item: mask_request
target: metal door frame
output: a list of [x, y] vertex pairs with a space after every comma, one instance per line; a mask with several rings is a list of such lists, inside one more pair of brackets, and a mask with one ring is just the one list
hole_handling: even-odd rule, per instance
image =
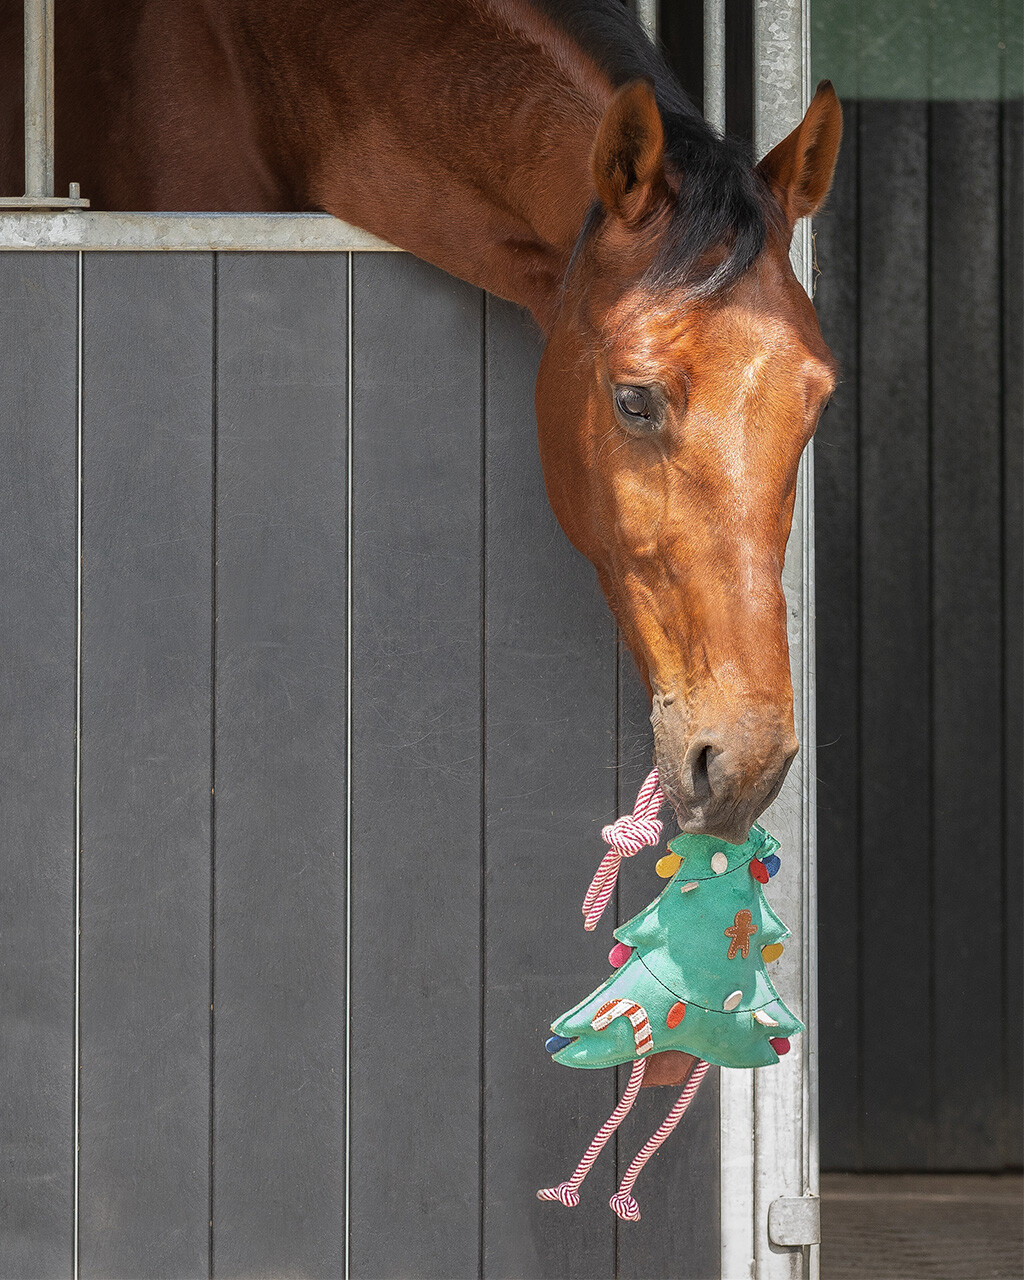
[[[763, 820], [790, 853], [772, 901], [794, 934], [775, 972], [787, 1003], [797, 1010], [807, 1026], [777, 1070], [721, 1072], [721, 1227], [723, 1280], [818, 1280], [820, 1235], [818, 1133], [815, 716], [813, 443], [802, 458], [784, 575], [796, 727], [801, 749], [781, 793]], [[810, 101], [810, 0], [754, 0], [754, 91], [755, 155], [762, 156], [799, 123]], [[718, 129], [724, 126], [725, 74], [725, 0], [704, 0], [705, 113]], [[811, 292], [811, 227], [806, 218], [797, 225], [790, 253], [795, 271], [806, 291]]]
[[[721, 1228], [723, 1280], [818, 1280], [818, 1098], [816, 1021], [815, 738], [813, 454], [810, 444], [802, 461], [784, 576], [797, 731], [802, 747], [781, 794], [764, 819], [790, 856], [772, 899], [794, 934], [777, 971], [781, 992], [808, 1027], [777, 1071], [722, 1071], [721, 1076]], [[102, 213], [89, 211], [75, 183], [65, 198], [53, 192], [53, 0], [25, 0], [26, 195], [0, 199], [0, 251], [192, 251], [399, 252], [392, 246], [327, 214]], [[800, 122], [810, 98], [810, 0], [754, 0], [755, 153], [762, 155]], [[723, 130], [725, 110], [725, 0], [704, 0], [705, 113], [712, 126]], [[806, 219], [798, 225], [790, 252], [797, 277], [811, 291], [811, 231]], [[657, 3], [638, 0], [637, 10], [649, 33], [657, 33]]]

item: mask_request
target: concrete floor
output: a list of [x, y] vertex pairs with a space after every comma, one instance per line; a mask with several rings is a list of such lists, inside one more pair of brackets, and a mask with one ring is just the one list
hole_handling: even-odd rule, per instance
[[1021, 1175], [891, 1175], [827, 1174], [822, 1176], [822, 1221], [821, 1280], [1022, 1280], [1024, 1276], [1024, 1217]]

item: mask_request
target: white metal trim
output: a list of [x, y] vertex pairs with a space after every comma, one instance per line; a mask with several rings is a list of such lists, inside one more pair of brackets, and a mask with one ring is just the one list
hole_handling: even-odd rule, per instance
[[721, 1280], [754, 1280], [754, 1192], [751, 1172], [754, 1166], [754, 1073], [752, 1069], [722, 1069], [720, 1076], [720, 1131], [721, 1153], [720, 1190]]
[[0, 210], [0, 250], [157, 251], [396, 252], [395, 247], [363, 230], [325, 214], [231, 213], [112, 213], [88, 211], [46, 212], [16, 212]]

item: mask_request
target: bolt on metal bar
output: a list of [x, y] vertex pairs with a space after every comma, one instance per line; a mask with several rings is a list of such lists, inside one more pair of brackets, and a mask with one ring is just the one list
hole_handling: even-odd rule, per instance
[[725, 0], [704, 0], [703, 11], [703, 59], [704, 113], [707, 123], [718, 133], [724, 135], [726, 126], [725, 14]]
[[25, 192], [28, 197], [52, 198], [54, 193], [54, 0], [25, 0], [24, 11], [24, 125], [25, 147]]

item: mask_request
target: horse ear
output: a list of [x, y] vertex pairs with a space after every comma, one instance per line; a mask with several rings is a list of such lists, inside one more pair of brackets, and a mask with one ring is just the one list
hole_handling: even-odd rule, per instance
[[630, 224], [639, 222], [664, 198], [668, 190], [664, 168], [664, 134], [662, 122], [651, 83], [645, 79], [636, 79], [622, 86], [609, 103], [599, 127], [591, 156], [592, 173], [598, 195], [606, 210]]
[[802, 122], [760, 161], [756, 169], [772, 189], [792, 226], [802, 217], [813, 215], [823, 203], [831, 184], [842, 135], [842, 110], [831, 81], [823, 80], [819, 84]]

